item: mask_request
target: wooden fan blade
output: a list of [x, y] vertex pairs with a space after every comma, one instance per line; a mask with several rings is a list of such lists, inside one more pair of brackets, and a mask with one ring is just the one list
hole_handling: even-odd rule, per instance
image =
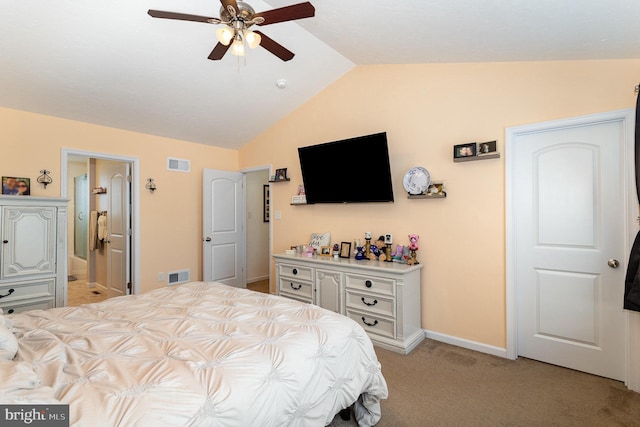
[[284, 47], [267, 36], [263, 33], [259, 31], [253, 31], [261, 36], [261, 40], [260, 45], [261, 46], [279, 58], [284, 61], [289, 61], [296, 55]]
[[213, 60], [218, 60], [222, 59], [225, 54], [230, 47], [231, 43], [229, 45], [225, 45], [219, 42], [218, 42], [208, 57], [208, 59]]
[[156, 10], [149, 10], [148, 13], [151, 16], [155, 18], [160, 18], [190, 21], [208, 23], [214, 23], [216, 24], [221, 22], [218, 18], [187, 14]]
[[260, 17], [264, 18], [264, 22], [257, 25], [265, 25], [311, 17], [315, 16], [315, 7], [309, 2], [305, 2], [284, 7], [257, 13], [253, 16], [253, 20], [256, 17]]
[[224, 8], [224, 9], [228, 10], [228, 6], [232, 6], [236, 13], [237, 14], [239, 10], [236, 0], [220, 0], [222, 5]]

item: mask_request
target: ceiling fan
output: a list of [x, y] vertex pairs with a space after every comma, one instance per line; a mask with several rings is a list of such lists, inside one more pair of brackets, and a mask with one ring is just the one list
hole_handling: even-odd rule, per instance
[[240, 56], [245, 56], [245, 42], [252, 49], [259, 45], [284, 61], [288, 61], [294, 57], [294, 53], [290, 51], [260, 31], [251, 31], [250, 27], [254, 25], [266, 25], [315, 16], [315, 9], [310, 2], [301, 3], [256, 13], [252, 7], [246, 2], [233, 0], [221, 0], [220, 18], [154, 10], [149, 10], [148, 14], [153, 17], [224, 25], [215, 32], [218, 42], [208, 57], [211, 60], [220, 60], [230, 48], [233, 55]]

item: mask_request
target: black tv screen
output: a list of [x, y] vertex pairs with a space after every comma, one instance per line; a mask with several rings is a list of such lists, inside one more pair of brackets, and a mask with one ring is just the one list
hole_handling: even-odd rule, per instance
[[311, 204], [320, 203], [351, 203], [374, 202], [394, 202], [386, 132], [369, 135], [298, 148], [300, 162], [307, 203]]

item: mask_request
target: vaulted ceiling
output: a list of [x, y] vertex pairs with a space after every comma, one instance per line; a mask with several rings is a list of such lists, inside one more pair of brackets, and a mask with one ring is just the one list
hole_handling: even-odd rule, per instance
[[[297, 55], [286, 63], [261, 48], [250, 50], [242, 60], [228, 53], [220, 62], [206, 59], [216, 43], [216, 25], [152, 18], [146, 12], [152, 9], [219, 17], [219, 0], [28, 0], [1, 0], [0, 27], [0, 106], [189, 141], [237, 149], [281, 119], [357, 65], [388, 64], [567, 60], [640, 58], [640, 2], [636, 0], [406, 0], [402, 2], [362, 0], [311, 0], [317, 10], [313, 18], [264, 26], [259, 29]], [[257, 12], [298, 3], [299, 0], [248, 0]], [[278, 80], [286, 80], [286, 89], [276, 87]]]

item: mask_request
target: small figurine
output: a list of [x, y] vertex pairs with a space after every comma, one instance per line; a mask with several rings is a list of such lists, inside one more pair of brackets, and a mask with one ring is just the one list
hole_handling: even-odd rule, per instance
[[410, 250], [414, 251], [418, 250], [418, 244], [419, 236], [416, 234], [411, 234], [408, 236], [410, 241], [409, 248]]
[[357, 260], [361, 260], [366, 258], [364, 252], [364, 247], [360, 246], [357, 246], [356, 249], [355, 259]]
[[404, 247], [401, 245], [397, 245], [396, 248], [395, 252], [392, 256], [392, 261], [395, 262], [404, 263], [405, 261], [403, 257], [403, 255]]
[[408, 236], [410, 242], [409, 247], [410, 253], [410, 257], [407, 261], [407, 264], [412, 265], [419, 264], [416, 257], [416, 252], [418, 249], [418, 244], [419, 236], [416, 234], [411, 234]]

